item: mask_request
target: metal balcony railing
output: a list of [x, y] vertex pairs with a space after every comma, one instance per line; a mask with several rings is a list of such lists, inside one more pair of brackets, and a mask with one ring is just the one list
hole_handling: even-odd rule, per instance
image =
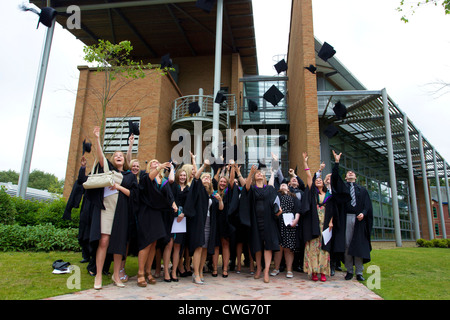
[[[214, 100], [213, 96], [205, 95], [190, 95], [177, 98], [174, 102], [174, 106], [172, 112], [172, 125], [180, 122], [197, 120], [213, 122]], [[235, 95], [229, 94], [225, 94], [226, 100], [220, 105], [219, 118], [219, 125], [226, 128], [230, 128], [230, 118], [236, 115], [237, 107]], [[192, 114], [189, 113], [189, 104], [196, 101], [199, 103], [200, 113]]]

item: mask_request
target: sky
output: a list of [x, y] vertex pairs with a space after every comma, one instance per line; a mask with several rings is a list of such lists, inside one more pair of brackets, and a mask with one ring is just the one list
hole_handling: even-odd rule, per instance
[[[385, 88], [392, 99], [443, 157], [450, 161], [450, 147], [447, 128], [450, 118], [450, 93], [439, 96], [431, 93], [437, 88], [430, 84], [439, 81], [450, 82], [450, 35], [450, 16], [445, 16], [441, 7], [422, 7], [409, 17], [410, 23], [400, 22], [401, 14], [396, 11], [399, 0], [313, 0], [314, 33], [320, 42], [329, 42], [337, 52], [335, 56], [368, 90], [378, 90]], [[2, 45], [0, 59], [3, 63], [0, 69], [0, 151], [0, 171], [9, 170], [20, 171], [38, 70], [46, 29], [43, 25], [36, 29], [38, 18], [34, 13], [17, 10], [22, 0], [3, 1], [0, 13], [0, 41]], [[82, 43], [57, 24], [55, 30], [38, 124], [30, 171], [37, 169], [64, 179], [66, 169], [79, 72], [77, 66], [86, 64], [83, 60]], [[276, 75], [273, 65], [278, 61], [278, 55], [287, 54], [291, 7], [291, 0], [252, 0], [260, 75]]]

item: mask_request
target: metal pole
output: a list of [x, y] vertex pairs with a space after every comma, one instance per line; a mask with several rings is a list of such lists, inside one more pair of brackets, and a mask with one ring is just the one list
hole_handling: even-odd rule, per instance
[[423, 146], [423, 141], [422, 134], [423, 133], [419, 132], [419, 149], [421, 160], [422, 171], [422, 175], [424, 191], [425, 202], [426, 204], [427, 218], [429, 233], [430, 240], [434, 239], [434, 232], [432, 222], [431, 212], [430, 201], [428, 185], [427, 174], [427, 169], [425, 161], [424, 151]]
[[439, 174], [437, 166], [436, 153], [434, 146], [433, 149], [433, 157], [434, 167], [436, 182], [436, 187], [438, 199], [440, 218], [442, 231], [443, 239], [446, 239], [446, 234], [445, 221], [444, 217], [442, 199], [440, 187]]
[[[214, 76], [214, 83], [213, 102], [215, 99], [215, 97], [220, 90], [221, 76], [221, 69], [222, 47], [222, 40], [223, 18], [223, 0], [218, 0], [217, 3], [216, 31], [215, 63]], [[214, 102], [213, 103], [214, 107], [213, 108], [213, 152], [215, 156], [219, 156], [219, 119], [220, 105]]]
[[390, 183], [392, 194], [392, 206], [394, 218], [395, 238], [397, 247], [401, 247], [402, 245], [400, 226], [399, 209], [398, 205], [397, 184], [396, 180], [392, 141], [389, 111], [387, 95], [386, 89], [382, 89], [382, 93], [383, 107], [386, 132], [386, 142], [388, 153], [389, 172], [390, 178]]
[[29, 178], [29, 174], [35, 138], [42, 97], [46, 74], [55, 25], [55, 18], [52, 23], [51, 27], [47, 28], [47, 32], [45, 38], [38, 74], [33, 101], [26, 140], [19, 179], [18, 186], [17, 196], [25, 198]]
[[416, 194], [414, 176], [413, 168], [412, 163], [411, 149], [409, 133], [408, 126], [408, 119], [406, 113], [403, 113], [403, 121], [405, 138], [406, 154], [407, 163], [408, 167], [409, 185], [410, 195], [411, 199], [412, 215], [413, 213], [414, 224], [415, 240], [418, 240], [420, 237], [420, 232], [418, 214]]
[[444, 174], [446, 189], [447, 200], [448, 208], [448, 213], [450, 217], [450, 205], [449, 201], [450, 197], [449, 185], [448, 178], [447, 169], [447, 165], [444, 160]]

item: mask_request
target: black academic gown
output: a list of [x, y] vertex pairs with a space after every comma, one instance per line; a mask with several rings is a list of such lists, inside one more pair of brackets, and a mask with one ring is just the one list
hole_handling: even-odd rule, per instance
[[[178, 208], [182, 207], [184, 212], [184, 209], [188, 193], [189, 193], [190, 186], [185, 186], [185, 187], [182, 191], [181, 188], [177, 183], [173, 183], [171, 186], [172, 192], [174, 199], [175, 202]], [[177, 233], [174, 237], [174, 243], [181, 244], [185, 244], [185, 242], [187, 238], [188, 230], [186, 230], [186, 233]], [[175, 217], [179, 214], [178, 213], [174, 213], [174, 217]], [[180, 251], [182, 252], [183, 248]], [[172, 222], [173, 224], [173, 220], [172, 218]], [[185, 219], [187, 219], [186, 216]]]
[[[251, 254], [254, 256], [256, 252], [263, 250], [279, 251], [281, 238], [278, 228], [278, 224], [274, 203], [277, 196], [276, 189], [272, 186], [266, 186], [255, 191], [256, 186], [252, 186], [248, 192], [245, 186], [241, 189], [241, 196], [239, 204], [239, 216], [242, 224], [250, 227], [250, 237], [249, 242]], [[257, 214], [255, 206], [256, 205], [255, 192], [259, 191], [264, 193], [264, 232], [262, 240], [258, 229]]]
[[210, 209], [210, 236], [208, 240], [208, 244], [207, 253], [213, 256], [215, 247], [219, 245], [219, 239], [217, 235], [217, 218], [219, 202], [213, 196], [208, 194], [200, 179], [193, 178], [186, 200], [184, 211], [186, 218], [187, 216], [188, 243], [189, 252], [191, 256], [197, 248], [202, 247], [205, 243], [205, 227], [207, 216], [209, 201], [210, 198], [212, 202]]
[[[343, 254], [345, 250], [346, 217], [346, 213], [354, 211], [355, 215], [362, 213], [364, 214], [364, 218], [361, 222], [356, 218], [353, 236], [349, 247], [348, 254], [352, 256], [361, 257], [364, 263], [370, 262], [371, 259], [370, 254], [372, 248], [371, 243], [371, 233], [373, 225], [373, 220], [372, 203], [367, 190], [363, 187], [355, 183], [355, 194], [357, 206], [354, 209], [350, 204], [351, 200], [349, 184], [343, 181], [341, 177], [338, 175], [336, 176], [340, 179], [339, 184], [343, 185], [342, 189], [345, 189], [345, 195], [341, 198], [343, 198], [344, 203], [341, 209], [343, 213], [340, 216], [339, 223], [339, 227], [336, 231], [336, 235], [334, 243], [334, 252]], [[340, 165], [336, 162], [334, 170], [338, 171]]]
[[141, 176], [139, 183], [139, 208], [137, 212], [138, 249], [141, 250], [145, 248], [153, 242], [171, 236], [167, 232], [165, 222], [163, 215], [166, 214], [172, 210], [173, 196], [168, 182], [163, 185], [158, 187], [156, 180], [151, 180], [147, 172]]
[[85, 175], [85, 167], [80, 167], [79, 172], [78, 178], [75, 182], [66, 205], [65, 210], [62, 217], [63, 220], [71, 220], [71, 213], [73, 208], [77, 208], [79, 207], [84, 193], [84, 189], [82, 185], [87, 179]]
[[[107, 253], [114, 254], [126, 255], [126, 250], [128, 239], [129, 207], [130, 198], [121, 192], [119, 193], [112, 228]], [[92, 216], [89, 241], [93, 247], [96, 247], [101, 237], [101, 230], [100, 226], [101, 220], [101, 210], [104, 209], [103, 200], [104, 188], [86, 190], [86, 198], [93, 203], [91, 203]], [[131, 193], [133, 189], [137, 188], [137, 183], [136, 176], [129, 171], [122, 172], [123, 177], [121, 186], [128, 189]], [[116, 170], [112, 164], [108, 160], [108, 165], [111, 170]], [[102, 168], [100, 168], [99, 172], [103, 172]]]
[[223, 202], [224, 206], [223, 210], [219, 210], [218, 219], [218, 238], [227, 238], [229, 239], [233, 237], [236, 231], [236, 229], [232, 222], [232, 215], [235, 213], [239, 199], [238, 187], [231, 188], [229, 184], [224, 193]]

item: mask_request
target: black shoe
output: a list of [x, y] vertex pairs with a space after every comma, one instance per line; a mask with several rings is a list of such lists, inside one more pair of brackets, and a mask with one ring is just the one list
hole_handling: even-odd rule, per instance
[[164, 277], [164, 282], [170, 282], [173, 280], [171, 279], [165, 279]]
[[330, 276], [334, 276], [335, 274], [335, 269], [334, 268], [330, 268]]
[[351, 280], [353, 277], [353, 273], [348, 273], [348, 271], [345, 277], [345, 280]]
[[365, 281], [365, 278], [361, 275], [356, 275], [356, 279], [359, 281]]
[[79, 262], [81, 263], [85, 263], [89, 262], [89, 259], [84, 258]]

